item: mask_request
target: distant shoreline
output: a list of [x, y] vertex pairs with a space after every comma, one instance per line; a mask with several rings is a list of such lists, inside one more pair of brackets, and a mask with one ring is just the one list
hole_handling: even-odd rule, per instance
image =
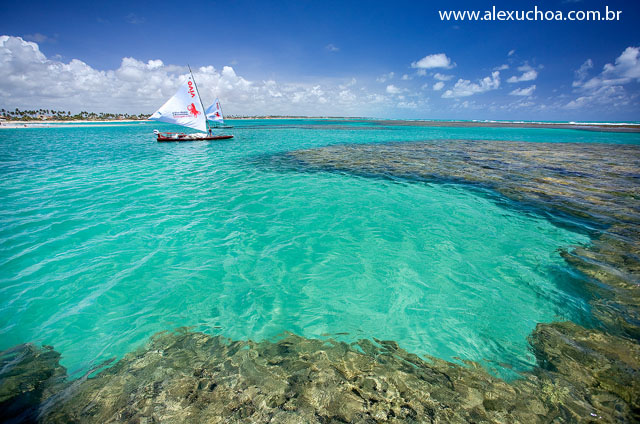
[[522, 122], [496, 121], [417, 121], [395, 120], [364, 120], [361, 122], [375, 122], [382, 125], [401, 126], [442, 127], [481, 127], [486, 128], [490, 127], [497, 128], [536, 128], [559, 129], [569, 129], [610, 132], [640, 132], [640, 124], [628, 123], [609, 123], [587, 122]]
[[[610, 132], [626, 132], [635, 133], [640, 132], [640, 124], [631, 123], [597, 122], [535, 122], [513, 121], [465, 121], [395, 120], [337, 117], [313, 117], [262, 116], [258, 117], [234, 117], [224, 119], [229, 121], [236, 120], [320, 120], [344, 122], [372, 123], [380, 125], [401, 126], [472, 128], [477, 127], [486, 128], [490, 127], [499, 128], [536, 128], [559, 129], [571, 129]], [[94, 124], [99, 125], [125, 123], [137, 123], [150, 122], [146, 120], [131, 120], [124, 119], [120, 120], [41, 120], [19, 121], [5, 121], [0, 123], [0, 129], [37, 128], [69, 127], [78, 124]]]
[[139, 123], [147, 121], [145, 120], [30, 120], [28, 121], [2, 121], [0, 124], [0, 129], [5, 128], [9, 129], [22, 128], [43, 128], [72, 126], [76, 124], [95, 124], [122, 123]]

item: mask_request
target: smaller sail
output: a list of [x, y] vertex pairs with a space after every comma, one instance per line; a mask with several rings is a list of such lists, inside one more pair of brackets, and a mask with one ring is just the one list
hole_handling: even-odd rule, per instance
[[215, 122], [224, 123], [221, 106], [218, 98], [216, 98], [213, 104], [208, 107], [206, 111], [207, 120], [208, 119]]
[[207, 120], [204, 112], [202, 109], [202, 104], [193, 80], [192, 76], [189, 76], [185, 82], [178, 90], [175, 95], [171, 98], [157, 111], [147, 119], [154, 120], [181, 125], [199, 130], [205, 132], [207, 131]]

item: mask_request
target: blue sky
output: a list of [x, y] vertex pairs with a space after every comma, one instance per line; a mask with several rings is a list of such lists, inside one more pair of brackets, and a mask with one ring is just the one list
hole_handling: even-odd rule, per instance
[[[536, 4], [540, 10], [604, 10], [604, 3], [588, 1], [500, 2], [413, 1], [377, 2], [298, 1], [292, 2], [227, 1], [221, 2], [86, 2], [3, 2], [0, 7], [3, 25], [0, 34], [12, 37], [4, 42], [0, 69], [11, 81], [0, 83], [0, 103], [5, 107], [51, 107], [102, 111], [153, 112], [178, 85], [188, 63], [193, 67], [206, 102], [219, 95], [227, 113], [374, 116], [396, 118], [475, 119], [640, 120], [640, 33], [637, 29], [640, 2], [608, 1], [609, 9], [622, 11], [620, 21], [604, 22], [467, 22], [440, 21], [438, 10], [508, 10], [531, 10]], [[13, 36], [34, 44], [21, 45]], [[39, 54], [31, 54], [35, 44]], [[136, 97], [126, 97], [133, 89]]]

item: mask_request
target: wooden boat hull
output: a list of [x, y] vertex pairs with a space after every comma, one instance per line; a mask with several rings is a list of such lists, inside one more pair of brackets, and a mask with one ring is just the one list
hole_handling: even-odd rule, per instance
[[221, 135], [201, 137], [191, 137], [187, 135], [182, 136], [181, 134], [176, 137], [172, 136], [164, 136], [160, 134], [156, 137], [158, 142], [174, 142], [197, 141], [204, 141], [217, 140], [230, 139], [234, 137], [233, 135]]

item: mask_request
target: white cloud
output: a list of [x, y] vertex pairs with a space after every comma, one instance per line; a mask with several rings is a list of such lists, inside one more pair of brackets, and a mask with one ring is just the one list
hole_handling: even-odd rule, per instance
[[503, 64], [499, 66], [494, 68], [494, 70], [496, 70], [500, 71], [509, 69], [509, 65], [507, 64]]
[[[130, 57], [123, 58], [119, 67], [113, 70], [98, 70], [77, 59], [65, 62], [48, 58], [39, 50], [38, 44], [26, 41], [20, 37], [0, 36], [0, 96], [0, 103], [3, 107], [36, 108], [41, 107], [77, 111], [151, 113], [173, 95], [188, 73], [187, 67], [166, 64], [160, 60], [141, 61]], [[328, 80], [315, 84], [289, 82], [283, 83], [272, 80], [262, 81], [251, 81], [237, 74], [232, 66], [224, 66], [221, 70], [209, 65], [193, 69], [203, 101], [207, 103], [220, 96], [226, 114], [291, 114], [324, 115], [328, 114], [359, 115], [375, 110], [373, 105], [389, 101], [383, 96], [369, 93], [365, 90], [355, 92], [350, 90], [357, 80], [344, 81]]]
[[615, 64], [606, 64], [604, 67], [603, 74], [610, 76], [624, 78], [630, 81], [634, 79], [640, 80], [640, 47], [627, 47], [619, 57], [615, 59]]
[[415, 109], [419, 106], [418, 105], [417, 103], [413, 101], [407, 102], [403, 101], [396, 104], [396, 107], [406, 109]]
[[436, 54], [428, 55], [424, 57], [418, 61], [411, 64], [412, 69], [413, 68], [429, 69], [436, 68], [451, 68], [456, 65], [451, 63], [451, 59], [443, 53]]
[[510, 95], [521, 96], [528, 96], [532, 95], [536, 88], [536, 85], [533, 85], [527, 88], [519, 88], [514, 90], [509, 93]]
[[350, 103], [356, 100], [356, 95], [349, 90], [344, 90], [339, 93], [339, 98], [342, 102], [346, 103]]
[[575, 73], [576, 80], [571, 84], [575, 87], [582, 85], [582, 84], [587, 77], [589, 72], [593, 67], [593, 62], [591, 59], [587, 59]]
[[500, 85], [499, 71], [494, 71], [491, 75], [484, 78], [477, 83], [472, 83], [468, 80], [459, 79], [454, 86], [453, 89], [446, 90], [442, 96], [444, 98], [453, 98], [470, 96], [474, 94], [485, 92], [490, 90], [497, 89]]
[[617, 108], [622, 107], [626, 107], [630, 101], [629, 97], [622, 86], [602, 86], [597, 89], [591, 91], [584, 95], [580, 96], [566, 104], [564, 108], [571, 109], [578, 109], [591, 106], [598, 105]]
[[376, 81], [380, 83], [383, 83], [394, 78], [394, 72], [389, 72], [388, 74], [384, 74], [377, 78]]
[[530, 66], [525, 64], [525, 65], [521, 66], [517, 68], [520, 72], [524, 72], [519, 76], [513, 76], [506, 80], [509, 83], [515, 83], [519, 82], [532, 81], [536, 79], [538, 75], [538, 72]]
[[604, 86], [623, 85], [635, 80], [640, 82], [640, 47], [627, 47], [616, 60], [614, 64], [609, 63], [604, 66], [602, 72], [597, 76], [585, 81], [588, 71], [594, 66], [590, 59], [585, 62], [576, 72], [576, 79], [573, 83], [573, 87], [580, 87], [594, 90]]
[[366, 97], [368, 102], [372, 104], [380, 104], [384, 103], [387, 99], [385, 96], [377, 93], [373, 93], [375, 94], [370, 94]]
[[439, 73], [436, 73], [432, 76], [436, 79], [440, 81], [447, 81], [452, 79], [453, 77], [453, 75], [447, 75]]
[[435, 83], [433, 87], [433, 90], [437, 91], [441, 90], [444, 86], [444, 82], [440, 81], [436, 83]]
[[608, 105], [616, 107], [627, 106], [636, 95], [630, 96], [625, 90], [623, 86], [634, 81], [640, 82], [640, 47], [627, 47], [615, 60], [613, 64], [609, 63], [604, 66], [600, 74], [587, 80], [588, 73], [593, 67], [593, 62], [589, 58], [575, 73], [576, 78], [572, 85], [580, 96], [567, 103], [565, 107], [571, 109], [580, 108], [591, 105]]
[[407, 81], [405, 80], [410, 80], [411, 78], [408, 74], [404, 74], [403, 76], [402, 74], [401, 80]]
[[515, 49], [513, 49], [508, 52], [508, 56], [513, 56], [511, 55], [515, 54]]
[[403, 91], [399, 88], [393, 85], [388, 85], [386, 88], [386, 92], [389, 94], [398, 94], [402, 92]]
[[421, 76], [426, 76], [427, 72], [425, 69], [419, 69], [416, 71], [416, 75]]

